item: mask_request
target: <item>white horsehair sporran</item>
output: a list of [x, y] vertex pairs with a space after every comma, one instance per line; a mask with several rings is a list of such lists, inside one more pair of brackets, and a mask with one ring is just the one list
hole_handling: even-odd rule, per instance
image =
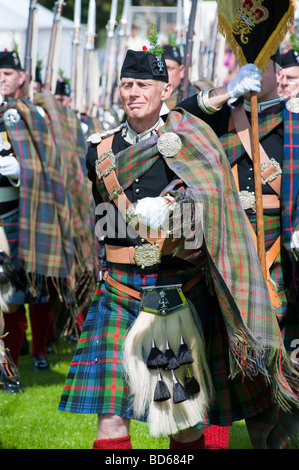
[[192, 303], [185, 296], [180, 285], [165, 286], [144, 288], [137, 319], [129, 330], [124, 343], [123, 356], [123, 364], [126, 377], [133, 399], [134, 414], [137, 419], [146, 415], [151, 435], [158, 437], [174, 434], [181, 430], [195, 426], [198, 422], [203, 422], [207, 406], [213, 398], [213, 386], [206, 358], [204, 337], [198, 316]]

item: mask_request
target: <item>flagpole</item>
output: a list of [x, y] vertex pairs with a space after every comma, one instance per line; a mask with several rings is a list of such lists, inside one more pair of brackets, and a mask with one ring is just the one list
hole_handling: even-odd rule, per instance
[[255, 92], [251, 92], [250, 102], [251, 106], [251, 115], [252, 137], [252, 151], [254, 179], [256, 212], [257, 245], [257, 250], [263, 274], [266, 279], [266, 252], [265, 248], [264, 225], [263, 212], [262, 189], [261, 174], [260, 151], [258, 117], [258, 108], [257, 95]]

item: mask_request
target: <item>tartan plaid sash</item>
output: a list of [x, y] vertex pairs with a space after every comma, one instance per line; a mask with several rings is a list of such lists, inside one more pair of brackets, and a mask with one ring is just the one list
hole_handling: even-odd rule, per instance
[[290, 239], [294, 229], [299, 210], [299, 128], [299, 114], [290, 112], [284, 106], [282, 113], [284, 125], [284, 144], [282, 184], [281, 202], [282, 208], [282, 213], [283, 237], [284, 243], [290, 253]]
[[[235, 162], [236, 163], [239, 158], [246, 153], [246, 152], [235, 129], [220, 137], [220, 140], [231, 165], [232, 167]], [[266, 110], [260, 113], [259, 114], [259, 138], [260, 140], [269, 133], [274, 130], [276, 126], [280, 124], [282, 120], [281, 111], [281, 103], [272, 109], [271, 113]]]
[[[266, 283], [261, 271], [259, 260], [248, 227], [243, 208], [240, 203], [229, 162], [217, 137], [207, 124], [180, 108], [170, 112], [164, 127], [159, 128], [159, 133], [174, 132], [180, 137], [182, 144], [181, 151], [174, 157], [164, 157], [167, 164], [185, 184], [190, 197], [195, 203], [203, 204], [203, 217], [202, 226], [205, 243], [207, 248], [209, 265], [216, 292], [227, 330], [230, 343], [231, 365], [231, 376], [241, 372], [245, 375], [251, 376], [256, 374], [258, 370], [273, 380], [273, 386], [276, 390], [276, 397], [284, 397], [282, 401], [286, 407], [285, 399], [297, 402], [286, 378], [293, 369], [282, 344], [281, 335], [270, 300]], [[158, 135], [133, 145], [116, 155], [116, 171], [119, 182], [124, 189], [130, 185], [133, 180], [145, 172], [159, 157], [157, 146]], [[99, 189], [104, 200], [108, 195], [102, 193], [103, 184], [100, 182]]]
[[[82, 222], [78, 224], [78, 217], [73, 217], [77, 209], [70, 194], [75, 194], [73, 188], [78, 181], [76, 172], [71, 171], [62, 152], [59, 152], [58, 147], [48, 126], [35, 107], [28, 100], [18, 99], [9, 102], [7, 108], [15, 108], [22, 118], [13, 126], [7, 126], [7, 131], [15, 153], [19, 160], [21, 167], [21, 176], [19, 209], [20, 219], [19, 258], [27, 274], [32, 293], [38, 288], [39, 282], [42, 278], [46, 279], [50, 278], [61, 296], [66, 300], [74, 300], [74, 292], [76, 284], [76, 276], [89, 270], [89, 261], [88, 252], [90, 245], [81, 247], [86, 231]], [[74, 182], [69, 187], [71, 180], [70, 173]], [[0, 111], [2, 117], [5, 109]], [[81, 253], [86, 254], [80, 259]]]

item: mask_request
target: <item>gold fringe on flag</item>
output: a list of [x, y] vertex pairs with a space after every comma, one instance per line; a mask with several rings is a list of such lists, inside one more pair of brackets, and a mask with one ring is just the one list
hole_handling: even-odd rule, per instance
[[[256, 4], [259, 8], [263, 8], [262, 4], [263, 0], [254, 0], [250, 1], [242, 0], [217, 0], [218, 12], [218, 30], [226, 39], [234, 55], [241, 66], [248, 64], [242, 48], [235, 38], [234, 34], [242, 34], [242, 30], [243, 28], [244, 38], [244, 44], [248, 42], [248, 38], [245, 37], [252, 30], [250, 24], [242, 20], [238, 10], [245, 4]], [[295, 0], [290, 0], [288, 9], [282, 17], [274, 31], [270, 35], [258, 54], [254, 62], [258, 67], [265, 71], [270, 58], [277, 50], [279, 46], [294, 23], [296, 6]]]

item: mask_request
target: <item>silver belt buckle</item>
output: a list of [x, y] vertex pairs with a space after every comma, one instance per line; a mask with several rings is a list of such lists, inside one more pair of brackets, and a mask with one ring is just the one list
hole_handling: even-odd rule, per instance
[[265, 162], [262, 164], [261, 165], [261, 172], [262, 172], [267, 168], [271, 166], [273, 166], [276, 168], [276, 172], [271, 175], [267, 178], [265, 178], [261, 177], [262, 183], [264, 185], [265, 185], [270, 182], [271, 182], [277, 178], [282, 172], [280, 164], [273, 158], [271, 158], [269, 162]]
[[246, 210], [250, 209], [255, 210], [254, 208], [256, 200], [255, 199], [255, 194], [252, 192], [246, 191], [242, 191], [238, 193], [240, 198], [241, 204], [244, 210]]
[[[111, 171], [115, 169], [116, 168], [115, 163], [115, 156], [112, 151], [108, 151], [110, 152], [103, 153], [100, 157], [100, 158], [96, 160], [95, 165], [95, 170], [98, 177], [100, 179], [109, 175]], [[100, 163], [107, 158], [110, 158], [111, 162], [111, 165], [106, 169], [104, 171], [100, 171], [99, 167], [99, 163]]]
[[158, 245], [156, 244], [143, 244], [145, 245], [137, 246], [135, 247], [134, 258], [135, 261], [137, 266], [141, 266], [143, 268], [152, 266], [161, 262], [161, 256], [162, 254]]

